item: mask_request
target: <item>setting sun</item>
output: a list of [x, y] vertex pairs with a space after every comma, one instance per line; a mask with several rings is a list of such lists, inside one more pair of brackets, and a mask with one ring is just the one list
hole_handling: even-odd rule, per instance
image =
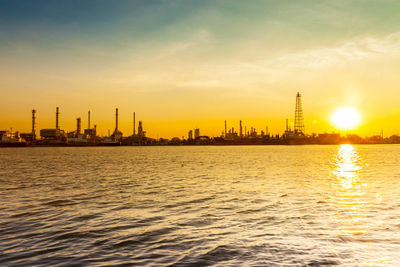
[[350, 130], [355, 128], [360, 122], [360, 115], [358, 111], [353, 108], [349, 107], [341, 107], [337, 109], [336, 109], [332, 115], [331, 117], [331, 121], [338, 129], [345, 130]]

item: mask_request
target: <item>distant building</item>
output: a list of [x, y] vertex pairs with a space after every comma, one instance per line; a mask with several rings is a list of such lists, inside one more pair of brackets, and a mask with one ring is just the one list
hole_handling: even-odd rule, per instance
[[191, 130], [189, 130], [188, 135], [188, 140], [192, 140], [193, 138], [193, 131]]

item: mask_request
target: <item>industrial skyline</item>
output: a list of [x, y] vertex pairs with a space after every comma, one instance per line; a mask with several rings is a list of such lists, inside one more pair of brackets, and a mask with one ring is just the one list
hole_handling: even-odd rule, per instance
[[[55, 136], [62, 134], [74, 133], [74, 136], [84, 134], [84, 135], [105, 137], [116, 136], [122, 137], [123, 133], [119, 127], [119, 109], [115, 108], [115, 127], [112, 129], [107, 129], [107, 135], [97, 133], [97, 124], [91, 129], [91, 111], [87, 111], [87, 127], [82, 134], [81, 132], [82, 126], [81, 127], [82, 121], [81, 117], [76, 118], [76, 127], [73, 131], [62, 130], [60, 124], [60, 108], [56, 106], [55, 115], [55, 128], [40, 129], [40, 137]], [[298, 136], [305, 135], [302, 109], [301, 104], [301, 96], [299, 91], [296, 96], [296, 104], [294, 122], [294, 130], [292, 131], [288, 123], [288, 119], [286, 119], [286, 127], [285, 132], [286, 136], [289, 132], [293, 135], [300, 135]], [[242, 126], [242, 120], [239, 120], [239, 134], [233, 125], [230, 129], [227, 129], [227, 120], [225, 120], [225, 128], [221, 135], [223, 137], [229, 139], [240, 137], [257, 136], [256, 127], [249, 126], [248, 131], [246, 125]], [[37, 127], [37, 110], [32, 108], [31, 135], [30, 139], [37, 140], [38, 134], [36, 131]], [[142, 128], [142, 124], [141, 120], [136, 131], [136, 113], [133, 111], [132, 132], [132, 136], [135, 136], [137, 131], [139, 136], [145, 136], [145, 132]], [[187, 139], [195, 139], [200, 137], [200, 128], [196, 128], [193, 130], [189, 130]], [[268, 126], [266, 125], [264, 129], [259, 132], [263, 136], [269, 134]], [[15, 131], [22, 132], [15, 128]], [[129, 134], [125, 134], [125, 136], [129, 136]], [[12, 133], [12, 127], [10, 129]], [[215, 136], [209, 135], [215, 137]]]
[[[298, 91], [296, 95], [294, 117], [290, 116], [290, 112], [284, 112], [289, 115], [285, 118], [286, 122], [282, 119], [276, 128], [270, 126], [276, 120], [260, 119], [256, 120], [252, 119], [246, 120], [236, 118], [224, 119], [225, 127], [222, 133], [219, 127], [211, 128], [206, 125], [200, 123], [196, 120], [191, 122], [192, 129], [186, 126], [188, 122], [185, 123], [185, 127], [177, 127], [182, 130], [172, 135], [163, 135], [151, 129], [155, 122], [151, 123], [146, 122], [150, 131], [149, 136], [156, 138], [171, 138], [176, 137], [180, 138], [183, 136], [189, 137], [188, 128], [192, 131], [192, 136], [195, 132], [195, 129], [202, 129], [202, 133], [211, 137], [227, 136], [231, 135], [244, 136], [252, 134], [257, 129], [262, 132], [274, 135], [284, 134], [288, 132], [299, 133], [305, 133], [305, 120], [303, 113], [301, 95]], [[95, 131], [98, 136], [109, 136], [118, 131], [126, 135], [134, 135], [138, 131], [136, 123], [136, 112], [126, 112], [132, 116], [128, 120], [125, 112], [124, 119], [120, 122], [119, 108], [116, 107], [114, 121], [111, 125], [108, 121], [104, 122], [103, 118], [99, 119], [99, 123], [95, 127], [99, 126]], [[315, 133], [326, 132], [357, 133], [357, 129], [343, 131], [331, 125], [325, 129], [320, 129], [320, 131], [315, 131], [312, 126], [315, 122], [314, 121], [309, 124], [309, 129], [308, 134]], [[32, 121], [35, 120], [35, 125], [31, 124], [32, 131], [37, 128], [41, 129], [50, 128], [51, 125], [47, 121], [44, 128], [44, 124], [37, 120], [37, 109], [32, 109]], [[73, 120], [64, 116], [63, 123], [65, 129], [77, 129], [76, 125], [81, 125], [82, 117], [78, 115], [79, 122], [73, 123]], [[13, 129], [22, 132], [28, 132], [28, 124], [24, 123], [23, 127], [20, 128], [12, 127], [13, 123], [7, 127], [0, 128], [3, 130], [8, 130]], [[60, 108], [56, 107], [56, 123], [55, 128], [60, 129]], [[91, 118], [89, 109], [87, 120], [88, 125], [87, 129], [91, 129]], [[377, 129], [374, 135], [382, 133], [383, 129]], [[44, 114], [44, 118], [48, 118], [48, 114]], [[227, 128], [228, 120], [231, 125]], [[217, 121], [220, 126], [221, 120]], [[39, 112], [39, 118], [42, 116]], [[122, 123], [123, 127], [119, 127]], [[199, 128], [199, 124], [203, 126]]]
[[[115, 107], [115, 124], [113, 130], [109, 129], [107, 135], [102, 135], [97, 132], [97, 124], [91, 129], [91, 111], [87, 111], [87, 129], [82, 129], [82, 121], [81, 117], [76, 118], [76, 126], [74, 130], [70, 131], [63, 129], [60, 125], [60, 108], [56, 106], [55, 115], [55, 128], [50, 128], [40, 129], [40, 134], [37, 133], [37, 110], [32, 108], [31, 132], [23, 133], [19, 131], [7, 130], [0, 130], [0, 146], [23, 146], [27, 145], [40, 146], [56, 145], [87, 146], [100, 145], [104, 146], [127, 145], [164, 145], [168, 144], [175, 145], [181, 144], [191, 145], [212, 144], [219, 145], [230, 144], [234, 145], [259, 144], [332, 144], [344, 142], [363, 143], [395, 143], [400, 142], [400, 136], [394, 135], [385, 139], [381, 130], [381, 135], [376, 135], [371, 138], [364, 139], [356, 135], [349, 135], [349, 131], [346, 136], [341, 136], [340, 132], [325, 133], [306, 133], [303, 114], [302, 100], [300, 92], [297, 92], [296, 96], [294, 117], [292, 123], [286, 117], [286, 127], [284, 133], [272, 134], [269, 130], [268, 124], [263, 128], [259, 129], [251, 125], [243, 124], [242, 120], [238, 120], [238, 128], [235, 128], [235, 123], [229, 125], [227, 120], [224, 121], [224, 128], [219, 136], [211, 136], [200, 132], [200, 128], [191, 129], [187, 131], [187, 136], [182, 135], [170, 138], [160, 137], [151, 137], [147, 136], [140, 119], [136, 129], [136, 113], [133, 111], [132, 130], [124, 135], [119, 126], [119, 109]], [[345, 113], [337, 118], [339, 118], [338, 126], [342, 123], [356, 125], [358, 121], [347, 120], [351, 113]]]

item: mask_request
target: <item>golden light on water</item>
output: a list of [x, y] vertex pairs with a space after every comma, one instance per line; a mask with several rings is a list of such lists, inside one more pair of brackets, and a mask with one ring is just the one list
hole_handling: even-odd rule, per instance
[[335, 126], [336, 127], [341, 130], [349, 130], [353, 129], [360, 124], [361, 118], [360, 114], [356, 109], [349, 107], [340, 107], [334, 111], [331, 117], [331, 121]]
[[367, 185], [360, 180], [360, 174], [362, 167], [361, 161], [357, 150], [353, 145], [340, 145], [335, 160], [335, 169], [332, 170], [332, 173], [336, 179], [336, 183], [338, 186], [335, 193], [336, 204], [340, 211], [338, 219], [342, 225], [341, 231], [343, 236], [349, 237], [359, 235], [364, 235], [368, 233], [369, 226], [363, 223], [362, 215], [367, 208], [368, 204], [363, 196], [365, 195], [365, 191], [362, 189]]
[[[339, 234], [343, 240], [361, 242], [365, 244], [363, 249], [374, 250], [373, 238], [374, 230], [383, 221], [375, 220], [371, 221], [370, 213], [382, 200], [379, 193], [373, 194], [368, 191], [368, 183], [365, 179], [366, 164], [357, 147], [353, 145], [340, 145], [334, 158], [334, 164], [331, 172], [334, 179], [334, 190], [332, 197], [334, 200], [334, 205], [337, 210], [336, 221], [338, 225]], [[364, 266], [369, 265], [375, 266], [378, 265], [387, 265], [394, 261], [389, 255], [378, 253], [370, 253], [364, 258], [359, 260], [360, 265]]]

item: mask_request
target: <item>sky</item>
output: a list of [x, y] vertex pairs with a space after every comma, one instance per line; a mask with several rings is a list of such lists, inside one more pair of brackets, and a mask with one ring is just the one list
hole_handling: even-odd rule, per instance
[[400, 43], [400, 1], [394, 0], [368, 1], [346, 0], [322, 1], [290, 0], [286, 1], [196, 0], [70, 1], [0, 1], [0, 129], [15, 129], [29, 133], [31, 126], [31, 109], [37, 109], [37, 129], [55, 128], [55, 107], [61, 107], [60, 127], [70, 132], [75, 129], [77, 117], [81, 117], [85, 129], [88, 109], [92, 115], [92, 124], [96, 124], [101, 135], [114, 128], [115, 107], [120, 109], [120, 129], [126, 136], [132, 133], [132, 113], [136, 112], [137, 121], [141, 119], [149, 137], [183, 137], [190, 129], [199, 128], [202, 135], [220, 136], [226, 119], [229, 127], [238, 128], [240, 119], [247, 126], [262, 130], [267, 126], [272, 135], [284, 132], [286, 117], [293, 123], [296, 93], [301, 92], [306, 133], [337, 131], [330, 121], [331, 114], [340, 106], [351, 106], [360, 112], [362, 120], [357, 128], [347, 132], [364, 135], [378, 135], [383, 130], [385, 136], [400, 134]]

